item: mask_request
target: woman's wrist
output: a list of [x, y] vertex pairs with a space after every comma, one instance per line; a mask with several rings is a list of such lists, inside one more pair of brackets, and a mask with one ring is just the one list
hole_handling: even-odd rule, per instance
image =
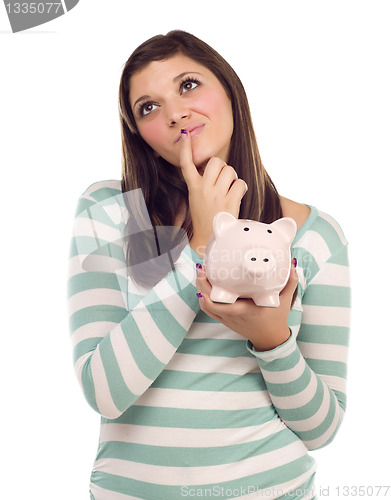
[[206, 244], [204, 240], [200, 240], [193, 237], [190, 241], [189, 243], [191, 248], [203, 259], [204, 259], [204, 256], [206, 248]]
[[273, 335], [269, 337], [262, 336], [260, 339], [252, 340], [251, 341], [254, 350], [258, 352], [267, 351], [271, 350], [276, 348], [287, 341], [291, 335], [291, 331], [288, 325], [280, 330], [274, 331]]

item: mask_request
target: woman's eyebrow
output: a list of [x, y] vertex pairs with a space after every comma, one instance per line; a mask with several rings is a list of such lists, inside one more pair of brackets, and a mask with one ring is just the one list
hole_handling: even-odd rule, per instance
[[[184, 76], [190, 73], [192, 74], [196, 74], [201, 75], [201, 73], [194, 71], [185, 71], [187, 72], [183, 72], [172, 79], [174, 83], [181, 79]], [[133, 110], [134, 108], [138, 102], [143, 101], [150, 98], [152, 96], [148, 95], [143, 95], [136, 100], [133, 106]]]
[[173, 80], [174, 83], [180, 79], [184, 76], [190, 73], [193, 74], [198, 74], [200, 75], [201, 73], [193, 71], [187, 71], [185, 72], [184, 72], [175, 77]]
[[134, 109], [137, 103], [141, 101], [145, 101], [143, 100], [148, 99], [152, 96], [148, 95], [144, 95], [140, 97], [135, 101], [135, 102], [133, 106], [133, 110]]

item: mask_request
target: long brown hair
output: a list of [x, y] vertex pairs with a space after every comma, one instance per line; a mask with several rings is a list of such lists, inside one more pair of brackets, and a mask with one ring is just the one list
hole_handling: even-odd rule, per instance
[[[188, 191], [186, 183], [179, 176], [176, 168], [161, 157], [157, 158], [152, 149], [143, 139], [138, 131], [130, 102], [130, 81], [132, 76], [153, 61], [164, 60], [181, 53], [209, 69], [219, 80], [231, 101], [234, 125], [228, 162], [248, 185], [248, 190], [241, 202], [239, 217], [269, 223], [282, 217], [282, 211], [277, 190], [261, 161], [246, 94], [240, 79], [225, 59], [207, 44], [191, 34], [176, 29], [166, 35], [157, 35], [141, 44], [131, 55], [127, 61], [122, 73], [119, 90], [119, 105], [122, 146], [122, 173], [121, 186], [123, 194], [140, 188], [154, 229], [154, 237], [158, 226], [172, 226], [179, 207], [183, 201], [187, 204], [187, 213], [182, 228], [191, 240], [193, 232], [188, 206]], [[154, 247], [153, 243], [147, 244], [138, 239], [138, 243], [127, 244], [127, 263], [129, 269], [141, 261], [140, 256], [146, 256], [146, 247]], [[129, 223], [133, 227], [126, 234], [135, 233], [134, 226], [144, 229], [147, 225], [141, 207], [127, 207], [131, 215]], [[150, 284], [151, 280], [133, 271], [134, 278], [141, 284]], [[156, 272], [148, 265], [152, 282], [157, 282]], [[151, 233], [145, 239], [151, 238]]]

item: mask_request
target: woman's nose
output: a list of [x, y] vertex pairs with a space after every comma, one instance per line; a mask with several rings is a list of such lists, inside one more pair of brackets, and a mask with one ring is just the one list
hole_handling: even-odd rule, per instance
[[174, 125], [181, 121], [190, 116], [190, 111], [183, 101], [183, 100], [179, 99], [167, 104], [166, 108], [167, 118], [170, 125]]

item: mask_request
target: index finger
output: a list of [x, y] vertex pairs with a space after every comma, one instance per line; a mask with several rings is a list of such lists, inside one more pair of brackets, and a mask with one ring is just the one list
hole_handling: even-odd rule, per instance
[[187, 130], [181, 128], [180, 149], [180, 165], [184, 179], [189, 188], [195, 183], [199, 180], [200, 176], [195, 165], [193, 161], [192, 149], [191, 144], [191, 139], [190, 135]]

